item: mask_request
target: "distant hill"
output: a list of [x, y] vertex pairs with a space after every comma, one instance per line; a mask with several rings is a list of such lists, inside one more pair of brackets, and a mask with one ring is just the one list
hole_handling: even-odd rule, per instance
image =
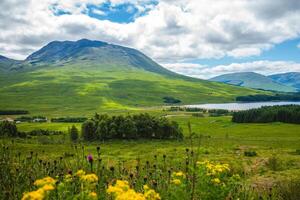
[[276, 74], [269, 76], [271, 79], [279, 83], [290, 86], [296, 88], [300, 91], [300, 72], [289, 72], [291, 73]]
[[270, 78], [266, 76], [257, 73], [251, 72], [243, 72], [239, 73], [234, 73], [221, 75], [210, 79], [210, 81], [213, 81], [220, 82], [233, 85], [246, 87], [251, 88], [259, 89], [276, 91], [287, 92], [295, 92], [296, 90], [295, 88], [279, 83], [276, 82]]
[[12, 59], [10, 59], [8, 58], [0, 55], [0, 71], [5, 71], [9, 70], [12, 66], [20, 62]]
[[28, 110], [32, 113], [43, 114], [49, 114], [53, 116], [81, 115], [110, 110], [134, 110], [140, 107], [166, 105], [166, 98], [175, 100], [183, 104], [213, 102], [227, 102], [234, 101], [237, 96], [267, 93], [262, 91], [244, 88], [192, 78], [177, 74], [164, 68], [142, 53], [134, 49], [111, 44], [104, 42], [84, 39], [77, 41], [57, 41], [51, 42], [39, 50], [30, 55], [23, 61], [14, 63], [8, 60], [3, 66], [4, 70], [0, 71], [0, 109], [21, 109]]

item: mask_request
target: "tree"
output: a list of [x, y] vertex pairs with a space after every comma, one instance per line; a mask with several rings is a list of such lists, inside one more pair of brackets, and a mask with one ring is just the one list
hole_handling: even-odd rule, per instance
[[18, 133], [17, 128], [14, 122], [5, 121], [1, 121], [3, 122], [0, 122], [0, 136], [18, 137]]
[[85, 140], [90, 141], [95, 139], [95, 134], [96, 136], [95, 132], [96, 130], [95, 126], [95, 122], [91, 120], [89, 120], [85, 121], [82, 125], [82, 136], [84, 139]]
[[70, 130], [69, 128], [69, 132], [71, 141], [76, 142], [78, 139], [78, 134], [79, 136], [78, 131], [78, 129], [73, 125], [71, 128]]

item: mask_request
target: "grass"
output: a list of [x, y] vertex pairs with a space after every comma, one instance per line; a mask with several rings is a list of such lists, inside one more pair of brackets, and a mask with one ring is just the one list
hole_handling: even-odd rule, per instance
[[55, 66], [41, 67], [37, 69], [29, 71], [9, 73], [0, 73], [0, 109], [25, 109], [30, 111], [34, 115], [38, 114], [55, 117], [64, 116], [84, 116], [96, 111], [99, 112], [116, 110], [123, 111], [141, 110], [145, 107], [163, 105], [163, 97], [170, 96], [181, 100], [183, 104], [198, 103], [221, 102], [230, 102], [234, 101], [236, 96], [247, 95], [267, 92], [260, 91], [211, 82], [176, 76], [162, 75], [135, 68], [124, 66], [91, 65], [87, 63], [82, 63], [78, 64], [69, 64], [62, 66]]
[[[194, 117], [187, 113], [173, 113], [169, 117], [173, 120], [178, 122], [182, 128], [186, 137], [183, 141], [161, 140], [140, 140], [136, 141], [128, 140], [127, 141], [117, 140], [101, 142], [83, 143], [80, 142], [76, 144], [79, 150], [83, 144], [85, 154], [97, 155], [96, 147], [100, 146], [103, 165], [109, 169], [112, 166], [117, 166], [120, 162], [130, 169], [135, 167], [138, 162], [144, 163], [148, 160], [153, 161], [157, 155], [159, 160], [162, 161], [162, 155], [167, 155], [168, 166], [172, 166], [177, 169], [184, 166], [186, 154], [186, 148], [191, 149], [188, 131], [187, 122], [191, 123], [192, 130], [197, 136], [201, 135], [199, 160], [209, 160], [214, 162], [229, 163], [231, 168], [231, 172], [241, 175], [244, 183], [257, 185], [256, 198], [263, 195], [259, 190], [277, 182], [300, 176], [300, 156], [295, 153], [300, 147], [300, 138], [299, 125], [279, 123], [257, 124], [237, 124], [231, 122], [231, 117], [226, 116], [222, 117]], [[38, 158], [44, 160], [58, 160], [62, 157], [68, 160], [73, 158], [68, 156], [74, 154], [74, 144], [71, 143], [67, 134], [63, 135], [48, 137], [33, 137], [29, 139], [15, 139], [13, 143], [8, 139], [1, 139], [2, 145], [9, 145], [14, 151], [22, 153], [22, 156], [28, 156], [32, 152], [38, 152]], [[22, 131], [28, 131], [41, 128], [45, 129], [66, 131], [73, 123], [22, 123], [18, 125], [18, 129]], [[157, 115], [168, 115], [168, 112], [152, 111]], [[243, 154], [250, 151], [258, 155], [249, 157]], [[253, 190], [249, 191], [243, 191], [243, 194], [250, 192], [253, 198]], [[269, 199], [279, 199], [274, 193], [275, 196]], [[80, 124], [77, 122], [76, 126], [80, 129]], [[194, 145], [199, 141], [195, 138]], [[280, 188], [285, 191], [290, 189]], [[290, 195], [295, 195], [296, 190]]]

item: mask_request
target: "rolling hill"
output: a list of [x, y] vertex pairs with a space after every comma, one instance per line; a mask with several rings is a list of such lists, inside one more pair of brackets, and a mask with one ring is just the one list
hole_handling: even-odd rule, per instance
[[210, 102], [225, 102], [234, 101], [236, 96], [255, 94], [265, 92], [192, 78], [176, 74], [162, 67], [142, 53], [134, 49], [129, 48], [98, 41], [93, 41], [84, 39], [77, 41], [55, 41], [50, 43], [27, 57], [24, 61], [14, 62], [4, 66], [0, 74], [0, 109], [27, 109], [33, 114], [45, 114], [53, 116], [72, 115], [84, 115], [102, 111], [115, 110], [135, 110], [143, 107], [164, 105], [164, 97], [171, 97], [179, 100], [184, 104]]
[[300, 72], [289, 72], [291, 73], [276, 74], [269, 76], [271, 79], [279, 83], [290, 86], [296, 88], [300, 91]]
[[257, 73], [251, 72], [242, 72], [240, 73], [236, 73], [226, 74], [212, 78], [211, 77], [210, 81], [220, 82], [238, 86], [241, 86], [251, 88], [259, 89], [276, 91], [287, 92], [295, 92], [296, 90], [295, 88], [276, 82], [270, 78], [266, 76]]

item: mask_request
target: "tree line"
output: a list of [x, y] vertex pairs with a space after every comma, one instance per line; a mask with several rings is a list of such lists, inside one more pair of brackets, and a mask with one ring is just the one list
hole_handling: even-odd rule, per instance
[[233, 115], [232, 120], [233, 122], [242, 123], [259, 123], [278, 122], [291, 123], [300, 124], [300, 106], [298, 105], [286, 105], [282, 106], [268, 106], [256, 109], [253, 109], [244, 111], [234, 112]]
[[18, 115], [25, 114], [29, 114], [29, 111], [25, 110], [0, 110], [0, 115]]
[[245, 102], [256, 102], [273, 101], [300, 101], [300, 92], [298, 93], [287, 93], [271, 95], [260, 94], [256, 95], [240, 96], [236, 97], [236, 101]]
[[75, 123], [80, 123], [85, 121], [89, 118], [83, 117], [60, 117], [58, 118], [51, 118], [51, 122], [60, 122]]
[[82, 124], [82, 135], [83, 139], [88, 141], [95, 140], [118, 139], [148, 139], [152, 138], [157, 139], [182, 139], [183, 135], [182, 131], [177, 122], [170, 121], [166, 118], [162, 117], [156, 117], [145, 113], [145, 114], [130, 115], [122, 116], [124, 115], [112, 116], [95, 114], [95, 116], [90, 120], [88, 120]]

